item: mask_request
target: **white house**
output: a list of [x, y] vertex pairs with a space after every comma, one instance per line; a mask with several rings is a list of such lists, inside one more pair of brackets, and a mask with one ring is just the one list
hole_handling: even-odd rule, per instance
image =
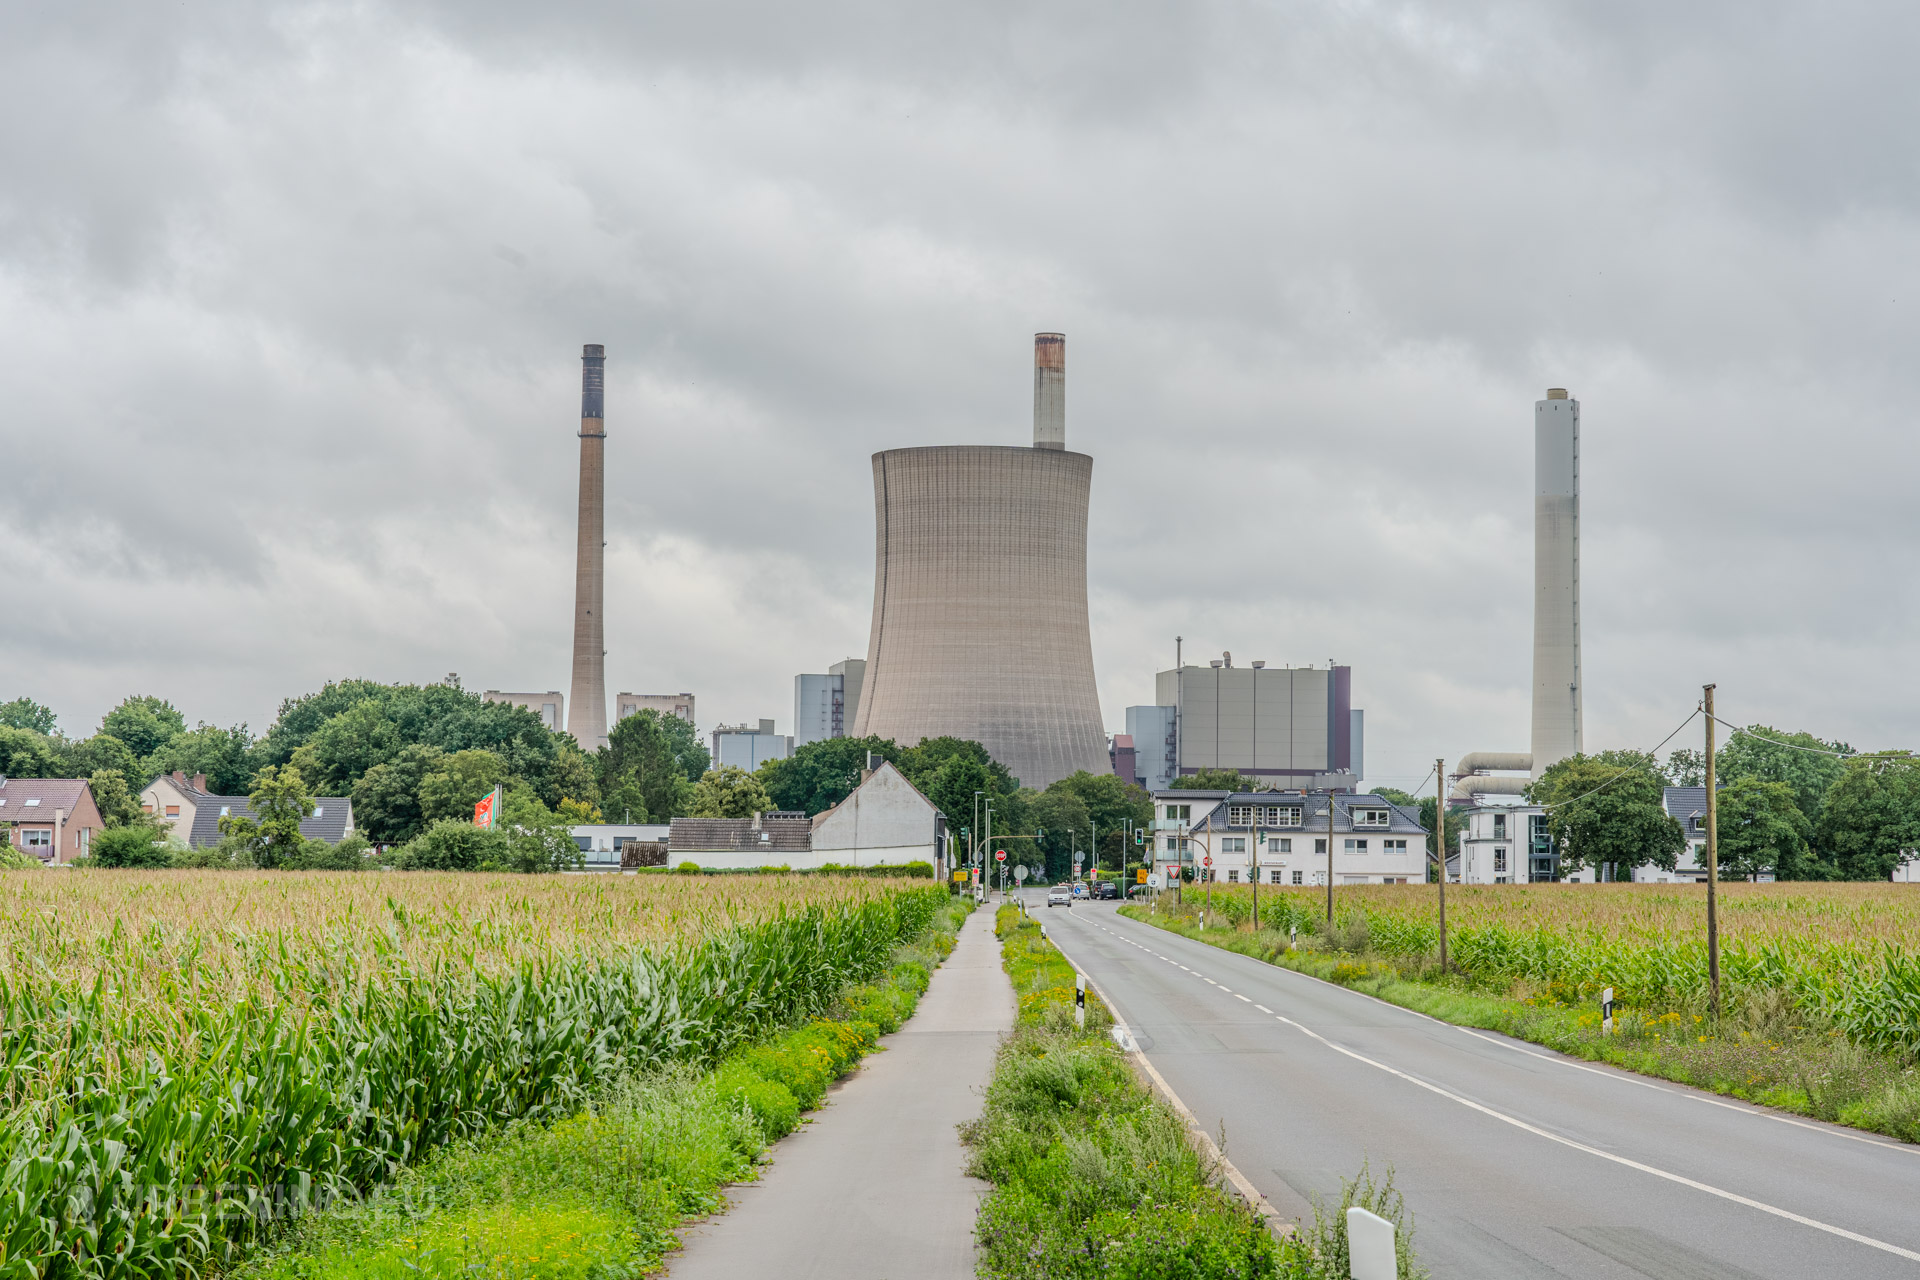
[[890, 866], [923, 860], [940, 867], [945, 837], [945, 819], [940, 810], [903, 776], [892, 763], [882, 761], [844, 801], [814, 817], [811, 846], [815, 864]]
[[[1485, 804], [1454, 810], [1453, 817], [1462, 825], [1459, 846], [1451, 867], [1456, 882], [1472, 884], [1595, 883], [1598, 878], [1592, 867], [1561, 875], [1559, 855], [1548, 832], [1545, 807], [1526, 804]], [[1647, 864], [1632, 869], [1632, 883], [1693, 883], [1705, 881], [1705, 787], [1667, 787], [1663, 794], [1664, 808], [1684, 829], [1687, 842], [1672, 872]]]
[[1413, 813], [1378, 796], [1320, 791], [1268, 791], [1239, 793], [1168, 790], [1155, 792], [1155, 867], [1164, 872], [1176, 866], [1204, 870], [1204, 860], [1211, 856], [1213, 877], [1219, 882], [1289, 885], [1325, 885], [1328, 872], [1328, 812], [1332, 805], [1333, 874], [1337, 884], [1425, 882], [1429, 838]]

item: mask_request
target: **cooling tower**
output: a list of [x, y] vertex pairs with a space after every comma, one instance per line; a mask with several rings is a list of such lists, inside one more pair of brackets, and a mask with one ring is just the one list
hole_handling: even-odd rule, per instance
[[1484, 770], [1527, 771], [1535, 780], [1551, 765], [1583, 750], [1580, 670], [1579, 519], [1579, 404], [1557, 387], [1535, 404], [1535, 582], [1530, 753], [1474, 752], [1460, 759], [1451, 798], [1465, 800], [1477, 795], [1517, 795], [1523, 793], [1527, 778], [1468, 776]]
[[580, 464], [576, 564], [576, 600], [571, 687], [568, 699], [567, 730], [586, 752], [592, 753], [607, 742], [605, 679], [604, 584], [604, 347], [598, 344], [584, 345], [580, 440]]
[[1579, 405], [1562, 389], [1552, 389], [1535, 406], [1535, 591], [1532, 711], [1532, 774], [1536, 779], [1549, 766], [1582, 750], [1579, 596]]
[[1086, 554], [1092, 458], [1066, 450], [1064, 435], [1064, 339], [1058, 334], [1036, 334], [1034, 447], [938, 446], [890, 450], [873, 455], [877, 530], [875, 599], [865, 682], [853, 734], [889, 737], [907, 746], [942, 734], [979, 741], [1026, 786], [1042, 788], [1076, 771], [1110, 772], [1092, 665], [1087, 599]]

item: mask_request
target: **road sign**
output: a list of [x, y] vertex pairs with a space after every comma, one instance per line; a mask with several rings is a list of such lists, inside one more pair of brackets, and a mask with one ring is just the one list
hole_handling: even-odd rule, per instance
[[1204, 854], [1202, 860], [1202, 865], [1209, 868], [1213, 865], [1213, 861], [1211, 858], [1210, 854]]
[[1144, 868], [1136, 869], [1136, 883], [1143, 884], [1147, 882], [1149, 874]]
[[1014, 868], [1014, 877], [1017, 882], [1023, 882], [1028, 876], [1028, 868], [1022, 864]]
[[1007, 855], [1006, 850], [1002, 849], [996, 851], [995, 857], [998, 862], [1004, 863], [1007, 859]]

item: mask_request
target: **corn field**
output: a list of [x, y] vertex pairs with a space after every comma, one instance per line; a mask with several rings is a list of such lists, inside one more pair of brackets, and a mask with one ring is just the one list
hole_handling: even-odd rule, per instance
[[814, 877], [604, 877], [25, 871], [0, 877], [0, 1278], [195, 1274], [300, 1207], [363, 1194], [435, 1145], [515, 1118], [569, 1115], [609, 1077], [673, 1060], [707, 1062], [768, 1030], [824, 1009], [844, 985], [879, 973], [897, 944], [920, 931], [946, 896], [924, 882]]
[[[1528, 981], [1565, 998], [1591, 998], [1610, 985], [1622, 1001], [1642, 1008], [1698, 1004], [1707, 990], [1705, 886], [1539, 885], [1531, 886], [1448, 886], [1449, 961], [1480, 981], [1497, 984]], [[1888, 884], [1726, 884], [1717, 887], [1722, 981], [1727, 994], [1769, 989], [1787, 991], [1800, 1008], [1831, 1021], [1857, 1042], [1884, 1051], [1920, 1055], [1920, 888]], [[1437, 886], [1342, 886], [1335, 889], [1336, 920], [1364, 919], [1371, 948], [1396, 957], [1438, 954]], [[1310, 933], [1325, 916], [1324, 889], [1260, 889], [1261, 925]], [[1244, 924], [1252, 895], [1246, 887], [1214, 885], [1214, 910]]]

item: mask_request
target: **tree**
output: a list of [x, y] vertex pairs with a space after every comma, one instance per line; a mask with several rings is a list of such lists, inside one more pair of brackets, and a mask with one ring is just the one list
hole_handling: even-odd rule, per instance
[[56, 776], [57, 749], [53, 741], [44, 735], [30, 729], [0, 726], [0, 775], [26, 778]]
[[1622, 878], [1637, 867], [1649, 864], [1672, 871], [1687, 840], [1681, 825], [1666, 813], [1663, 801], [1663, 777], [1655, 770], [1647, 753], [1625, 752], [1614, 755], [1625, 763], [1611, 763], [1605, 758], [1576, 754], [1553, 765], [1527, 789], [1530, 801], [1547, 806], [1548, 829], [1558, 849], [1562, 876], [1580, 869], [1612, 865]]
[[773, 801], [757, 777], [736, 766], [724, 766], [705, 775], [694, 788], [688, 816], [711, 818], [742, 818], [774, 809]]
[[331, 717], [290, 757], [316, 787], [334, 793], [347, 792], [369, 769], [392, 760], [406, 746], [398, 726], [388, 717], [380, 701], [368, 698]]
[[442, 757], [436, 770], [423, 776], [418, 789], [419, 807], [422, 817], [429, 822], [447, 819], [472, 821], [474, 806], [497, 786], [502, 786], [510, 779], [506, 761], [490, 750], [466, 749]]
[[368, 868], [370, 845], [364, 835], [357, 831], [350, 833], [337, 844], [330, 844], [323, 840], [310, 838], [304, 841], [299, 849], [291, 854], [281, 866], [288, 870], [362, 870]]
[[1765, 782], [1748, 776], [1717, 792], [1717, 861], [1721, 879], [1747, 879], [1770, 873], [1781, 879], [1817, 879], [1808, 841], [1813, 830], [1790, 788], [1783, 782]]
[[189, 778], [202, 774], [206, 776], [208, 790], [217, 795], [243, 795], [250, 786], [254, 770], [252, 755], [253, 740], [245, 723], [224, 729], [201, 722], [195, 728], [171, 739], [143, 762], [139, 781], [143, 784], [152, 777], [177, 771]]
[[1056, 785], [1043, 792], [1033, 793], [1027, 807], [1027, 831], [1044, 830], [1045, 836], [1036, 842], [1049, 880], [1058, 880], [1071, 875], [1071, 853], [1075, 843], [1073, 833], [1078, 833], [1078, 846], [1084, 850], [1090, 846], [1088, 831], [1091, 819], [1087, 804], [1076, 791]]
[[1238, 792], [1248, 792], [1270, 789], [1272, 784], [1265, 780], [1246, 776], [1233, 769], [1219, 768], [1203, 768], [1192, 774], [1174, 778], [1167, 784], [1174, 789], [1214, 790]]
[[421, 785], [427, 776], [442, 771], [445, 756], [437, 748], [411, 743], [393, 761], [371, 767], [354, 785], [351, 797], [357, 824], [364, 828], [373, 839], [383, 842], [404, 842], [418, 835], [428, 823], [422, 813], [419, 795]]
[[1686, 787], [1704, 786], [1705, 778], [1705, 757], [1702, 751], [1689, 748], [1675, 749], [1669, 755], [1665, 771], [1673, 786]]
[[1852, 753], [1844, 743], [1826, 742], [1808, 733], [1787, 733], [1757, 724], [1732, 734], [1716, 754], [1717, 780], [1725, 785], [1744, 779], [1785, 783], [1793, 792], [1796, 803], [1811, 824], [1818, 825], [1826, 795], [1843, 773], [1847, 763], [1828, 752]]
[[433, 823], [418, 836], [396, 851], [393, 864], [400, 870], [466, 871], [504, 868], [510, 860], [509, 840], [504, 827], [482, 828], [454, 819], [444, 819]]
[[166, 868], [172, 865], [172, 855], [163, 832], [149, 822], [138, 822], [104, 830], [90, 840], [88, 856], [95, 865], [106, 868]]
[[568, 739], [556, 751], [552, 772], [555, 808], [570, 802], [590, 807], [596, 807], [601, 796], [595, 760]]
[[104, 732], [79, 742], [64, 742], [56, 740], [56, 758], [53, 765], [62, 777], [89, 777], [101, 771], [111, 771], [119, 775], [130, 791], [137, 793], [147, 780], [133, 752], [118, 738]]
[[1836, 874], [1845, 880], [1887, 880], [1909, 850], [1920, 848], [1920, 761], [1908, 755], [1849, 759], [1823, 800], [1818, 827], [1819, 845], [1831, 856]]
[[817, 814], [837, 805], [858, 786], [869, 754], [894, 762], [903, 754], [893, 740], [875, 737], [857, 738], [842, 737], [815, 740], [799, 747], [791, 757], [763, 762], [757, 773], [778, 808]]
[[598, 824], [603, 822], [604, 818], [601, 810], [585, 802], [569, 798], [562, 799], [557, 811], [559, 817], [569, 824]]
[[571, 834], [568, 819], [552, 812], [524, 785], [509, 790], [505, 799], [503, 821], [508, 837], [508, 867], [521, 873], [544, 873], [578, 869], [584, 861], [581, 851]]
[[249, 797], [250, 816], [230, 815], [219, 819], [219, 831], [244, 846], [254, 866], [273, 869], [284, 865], [298, 854], [305, 843], [299, 826], [313, 811], [314, 800], [297, 768], [288, 766], [262, 768]]
[[[1144, 826], [1152, 820], [1152, 801], [1144, 790], [1111, 773], [1096, 774], [1080, 771], [1054, 783], [1047, 791], [1063, 790], [1077, 796], [1086, 807], [1088, 824], [1097, 827], [1101, 864], [1117, 870], [1126, 839], [1124, 824], [1129, 820], [1136, 826]], [[1080, 847], [1089, 848], [1090, 839], [1083, 836]]]
[[1378, 795], [1390, 803], [1410, 809], [1417, 809], [1422, 802], [1421, 798], [1396, 788], [1388, 787], [1373, 788], [1372, 794]]
[[139, 822], [144, 816], [137, 800], [130, 791], [123, 776], [118, 771], [100, 769], [89, 777], [89, 788], [106, 828], [116, 828]]
[[711, 754], [692, 722], [675, 715], [659, 715], [658, 725], [683, 773], [690, 782], [696, 782], [711, 770]]
[[0, 705], [0, 726], [28, 730], [50, 737], [56, 732], [57, 722], [55, 714], [51, 708], [24, 696]]
[[[905, 777], [931, 798], [929, 786], [945, 766], [955, 759], [964, 759], [978, 766], [987, 780], [986, 792], [995, 796], [1009, 796], [1019, 789], [1019, 781], [978, 742], [949, 736], [924, 738], [915, 746], [900, 752], [895, 762]], [[956, 820], [953, 810], [945, 810], [950, 820]]]
[[686, 815], [694, 789], [674, 751], [674, 742], [657, 711], [649, 707], [623, 719], [610, 731], [607, 745], [598, 751], [599, 782], [602, 810], [623, 820], [664, 822], [677, 815]]
[[1419, 823], [1433, 839], [1430, 848], [1431, 861], [1428, 870], [1428, 880], [1437, 880], [1443, 859], [1457, 855], [1461, 835], [1465, 828], [1465, 819], [1448, 812], [1437, 817], [1445, 826], [1436, 828], [1438, 803], [1436, 797], [1429, 796], [1419, 800], [1417, 804]]
[[131, 696], [124, 700], [104, 717], [99, 731], [123, 742], [137, 759], [144, 759], [186, 729], [183, 715], [168, 702], [153, 696]]

